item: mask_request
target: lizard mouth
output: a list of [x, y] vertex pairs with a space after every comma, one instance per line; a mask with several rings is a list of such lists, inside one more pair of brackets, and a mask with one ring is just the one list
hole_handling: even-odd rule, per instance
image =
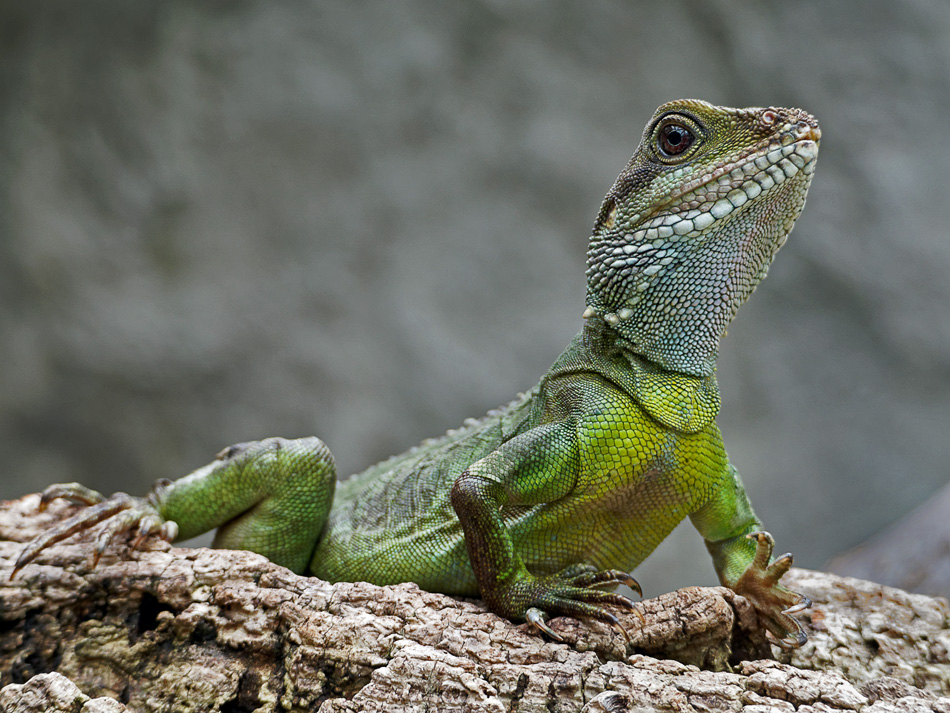
[[[627, 250], [624, 245], [650, 243], [658, 250], [663, 248], [656, 244], [656, 240], [673, 242], [705, 233], [713, 224], [738, 212], [743, 206], [764, 193], [788, 184], [791, 180], [802, 177], [809, 180], [815, 169], [819, 143], [811, 138], [796, 138], [789, 132], [790, 141], [783, 141], [784, 137], [763, 141], [726, 164], [685, 184], [667, 199], [647, 212], [635, 217], [637, 227], [625, 235], [623, 244], [613, 246], [623, 252]], [[635, 241], [631, 236], [640, 236]], [[619, 253], [616, 258], [624, 258]]]
[[[753, 182], [762, 185], [755, 178], [763, 173], [769, 174], [774, 184], [779, 184], [801, 172], [808, 174], [813, 172], [820, 142], [821, 133], [819, 128], [803, 121], [784, 134], [764, 140], [738, 155], [735, 159], [683, 184], [678, 190], [641, 217], [642, 225], [675, 203], [682, 207], [678, 212], [691, 209], [684, 199], [692, 194], [706, 193], [705, 199], [712, 193], [728, 196], [737, 190], [741, 192]], [[746, 201], [736, 195], [732, 207], [737, 208]], [[715, 184], [716, 191], [702, 191]]]

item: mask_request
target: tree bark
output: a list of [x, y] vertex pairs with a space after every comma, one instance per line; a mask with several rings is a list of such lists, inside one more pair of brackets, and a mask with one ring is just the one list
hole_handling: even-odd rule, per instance
[[73, 509], [57, 502], [45, 513], [37, 513], [37, 495], [0, 505], [0, 708], [4, 711], [321, 711], [489, 711], [766, 710], [950, 711], [950, 616], [946, 600], [907, 593], [862, 581], [796, 569], [790, 576], [792, 586], [816, 601], [807, 622], [809, 644], [774, 660], [748, 603], [725, 588], [687, 588], [639, 603], [638, 613], [620, 614], [630, 640], [600, 623], [559, 617], [550, 624], [565, 640], [556, 643], [488, 612], [480, 602], [425, 592], [412, 584], [378, 587], [363, 583], [331, 583], [295, 575], [250, 552], [173, 548], [153, 539], [139, 552], [120, 542], [111, 546], [95, 569], [90, 566], [91, 538], [81, 535], [52, 548], [10, 580], [12, 566], [24, 543]]

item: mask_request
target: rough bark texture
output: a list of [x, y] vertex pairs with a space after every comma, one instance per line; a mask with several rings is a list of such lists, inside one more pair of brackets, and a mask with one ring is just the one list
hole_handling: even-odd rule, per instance
[[96, 569], [90, 569], [88, 537], [54, 547], [10, 581], [9, 574], [23, 543], [71, 508], [59, 503], [39, 515], [36, 495], [0, 507], [0, 711], [324, 711], [499, 711], [758, 710], [950, 711], [950, 615], [946, 601], [816, 572], [794, 571], [795, 585], [814, 599], [808, 645], [776, 661], [760, 659], [769, 652], [746, 602], [723, 588], [687, 588], [641, 603], [644, 625], [634, 613], [622, 617], [631, 642], [602, 625], [563, 618], [551, 622], [565, 643], [551, 642], [485, 611], [480, 603], [424, 592], [410, 584], [381, 588], [362, 583], [333, 584], [296, 575], [248, 552], [175, 549], [150, 541], [148, 551], [130, 551], [122, 544], [111, 547]]

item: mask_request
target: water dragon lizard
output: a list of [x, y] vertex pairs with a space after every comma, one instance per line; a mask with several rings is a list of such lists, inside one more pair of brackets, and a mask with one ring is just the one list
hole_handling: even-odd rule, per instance
[[794, 108], [730, 109], [692, 99], [662, 104], [644, 130], [638, 149], [608, 192], [596, 219], [588, 247], [585, 326], [535, 387], [506, 406], [338, 483], [333, 458], [319, 438], [269, 439], [228, 447], [211, 463], [174, 482], [164, 480], [144, 499], [119, 493], [107, 498], [76, 483], [55, 485], [43, 491], [43, 505], [60, 496], [88, 506], [27, 545], [14, 571], [32, 562], [47, 546], [104, 521], [95, 548], [96, 561], [116, 533], [135, 532], [134, 545], [152, 534], [173, 541], [217, 528], [214, 546], [253, 550], [286, 567], [332, 581], [366, 581], [381, 585], [411, 581], [430, 591], [481, 597], [492, 611], [514, 620], [526, 620], [553, 636], [546, 617], [568, 614], [618, 624], [609, 607], [633, 607], [631, 600], [611, 590], [624, 583], [640, 590], [629, 573], [687, 516], [703, 536], [721, 583], [750, 599], [772, 639], [789, 647], [802, 644], [807, 634], [792, 615], [808, 606], [808, 599], [783, 587], [780, 580], [792, 564], [791, 554], [772, 559], [773, 541], [754, 514], [736, 469], [729, 463], [715, 419], [721, 405], [714, 368], [720, 340], [738, 308], [759, 283], [802, 210], [816, 162], [821, 131], [812, 115]]

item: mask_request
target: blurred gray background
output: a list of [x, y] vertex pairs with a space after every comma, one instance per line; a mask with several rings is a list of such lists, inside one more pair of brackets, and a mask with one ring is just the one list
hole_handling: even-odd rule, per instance
[[[582, 324], [585, 244], [602, 197], [627, 161], [656, 105], [673, 98], [699, 97], [724, 105], [799, 105], [818, 116], [824, 130], [819, 167], [805, 212], [766, 281], [729, 330], [720, 358], [721, 430], [763, 521], [800, 565], [816, 567], [910, 511], [947, 483], [950, 458], [950, 242], [947, 238], [950, 161], [950, 4], [944, 0], [541, 2], [145, 2], [93, 1], [0, 4], [0, 497], [13, 498], [55, 482], [77, 480], [101, 490], [143, 493], [156, 478], [184, 475], [230, 443], [270, 436], [321, 435], [346, 475], [506, 401], [534, 384]], [[637, 574], [648, 596], [679, 585], [715, 581], [699, 536], [686, 525]]]

